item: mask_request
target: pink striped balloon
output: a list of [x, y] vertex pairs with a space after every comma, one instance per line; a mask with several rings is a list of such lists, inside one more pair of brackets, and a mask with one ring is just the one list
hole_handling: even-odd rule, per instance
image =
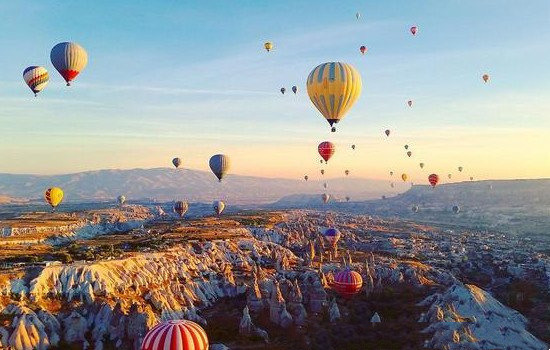
[[141, 350], [207, 350], [209, 346], [207, 335], [203, 328], [194, 322], [186, 320], [171, 320], [157, 325], [147, 333], [142, 343]]
[[349, 269], [347, 266], [345, 269], [337, 273], [334, 277], [334, 281], [332, 286], [334, 290], [344, 298], [349, 298], [358, 293], [362, 287], [363, 281], [361, 275], [358, 273]]

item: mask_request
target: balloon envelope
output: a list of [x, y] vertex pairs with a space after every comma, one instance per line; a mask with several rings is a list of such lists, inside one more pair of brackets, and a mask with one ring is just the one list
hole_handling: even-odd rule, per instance
[[363, 282], [361, 275], [355, 271], [351, 271], [347, 266], [345, 269], [337, 273], [334, 277], [332, 288], [340, 295], [345, 298], [350, 298], [354, 295], [358, 293], [361, 289]]
[[268, 53], [271, 49], [272, 51], [273, 46], [274, 45], [270, 42], [266, 42], [264, 43], [264, 47]]
[[123, 195], [119, 195], [117, 199], [117, 200], [120, 205], [123, 205], [125, 203], [126, 199], [127, 198]]
[[213, 208], [214, 212], [218, 215], [221, 215], [225, 208], [225, 203], [222, 201], [214, 201], [213, 204]]
[[327, 62], [316, 67], [312, 70], [307, 79], [307, 90], [311, 101], [331, 126], [344, 118], [347, 113], [355, 103], [360, 96], [362, 87], [361, 77], [358, 71], [352, 66], [348, 64], [339, 62]]
[[439, 181], [439, 176], [436, 174], [430, 174], [428, 178], [429, 182], [432, 187], [435, 187]]
[[49, 79], [49, 75], [47, 70], [43, 67], [39, 66], [32, 66], [25, 69], [23, 73], [23, 77], [28, 87], [32, 90], [35, 95], [44, 89], [48, 83]]
[[325, 193], [325, 194], [322, 195], [322, 199], [324, 203], [328, 203], [329, 199], [330, 199], [330, 195], [329, 195]]
[[452, 208], [452, 211], [455, 213], [459, 213], [460, 211], [460, 207], [458, 205], [454, 205]]
[[209, 346], [208, 338], [203, 328], [194, 322], [186, 320], [173, 320], [161, 323], [152, 328], [145, 336], [141, 346], [141, 350], [164, 350], [168, 349], [173, 350], [208, 350]]
[[172, 161], [173, 165], [177, 168], [182, 164], [182, 160], [179, 158], [174, 158]]
[[86, 67], [88, 60], [87, 52], [79, 44], [71, 42], [62, 42], [53, 47], [50, 54], [50, 58], [53, 65], [69, 85], [72, 80]]
[[209, 165], [212, 171], [219, 180], [221, 183], [221, 181], [228, 171], [230, 167], [230, 161], [229, 157], [223, 154], [217, 154], [213, 156], [212, 156], [209, 161]]
[[390, 131], [391, 130], [387, 129], [385, 131], [386, 136], [389, 136], [390, 135]]
[[410, 29], [410, 31], [414, 37], [416, 35], [418, 31], [418, 27], [416, 26], [412, 26]]
[[292, 89], [293, 93], [296, 94], [297, 92], [297, 86], [293, 86]]
[[332, 142], [326, 141], [322, 142], [318, 145], [318, 152], [323, 159], [324, 159], [326, 163], [333, 155], [335, 151], [335, 146]]
[[176, 201], [174, 205], [174, 212], [175, 212], [181, 217], [183, 217], [188, 210], [188, 203], [184, 201]]
[[404, 173], [403, 173], [401, 177], [404, 182], [407, 181], [408, 177], [408, 175]]
[[51, 187], [46, 190], [44, 194], [45, 201], [53, 208], [57, 207], [61, 202], [63, 198], [64, 194], [61, 188], [57, 187]]

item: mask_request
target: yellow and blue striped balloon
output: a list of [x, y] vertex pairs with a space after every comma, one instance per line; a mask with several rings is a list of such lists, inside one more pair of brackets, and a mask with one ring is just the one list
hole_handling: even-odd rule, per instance
[[[315, 106], [321, 113], [331, 126], [344, 118], [344, 117], [360, 96], [362, 88], [362, 83], [360, 74], [354, 67], [347, 63], [335, 62], [328, 62], [318, 66], [312, 70], [307, 79], [307, 89], [309, 97]], [[333, 126], [332, 131], [336, 131]]]
[[48, 83], [49, 79], [49, 75], [47, 70], [41, 66], [31, 66], [26, 68], [23, 73], [23, 77], [26, 83], [36, 96], [38, 92], [42, 91]]

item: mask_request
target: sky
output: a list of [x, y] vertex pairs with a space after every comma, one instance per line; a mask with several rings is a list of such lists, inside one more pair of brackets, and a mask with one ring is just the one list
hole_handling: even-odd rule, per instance
[[[0, 173], [56, 174], [99, 169], [169, 167], [174, 156], [182, 157], [185, 168], [207, 170], [210, 155], [223, 152], [232, 158], [231, 173], [283, 178], [320, 177], [317, 144], [326, 140], [336, 143], [337, 151], [326, 168], [328, 178], [342, 176], [345, 168], [352, 176], [388, 180], [390, 171], [409, 174], [412, 181], [426, 182], [428, 173], [453, 174], [453, 180], [532, 178], [550, 177], [550, 4], [547, 0], [517, 1], [468, 0], [430, 1], [103, 1], [66, 1], [48, 0], [22, 1], [0, 1], [0, 125]], [[330, 61], [342, 61], [354, 65], [362, 76], [363, 92], [334, 134], [307, 96], [305, 78], [316, 65]], [[76, 41], [88, 51], [89, 65], [68, 88], [48, 60], [51, 47], [62, 41]], [[22, 80], [22, 71], [29, 65], [44, 65], [50, 72], [50, 84], [35, 98]], [[262, 48], [265, 41], [273, 41], [274, 50], [268, 53]], [[402, 146], [408, 144], [414, 155], [408, 159]], [[413, 38], [408, 28], [417, 24], [419, 33]], [[485, 85], [480, 76], [490, 73], [491, 81]], [[360, 55], [359, 46], [368, 46], [368, 54]], [[294, 84], [299, 88], [296, 96], [289, 91]], [[393, 131], [389, 139], [384, 136], [385, 128]], [[286, 87], [288, 94], [280, 95], [279, 88]], [[406, 104], [408, 99], [415, 101], [411, 109]], [[456, 167], [464, 166], [464, 172], [459, 174]], [[419, 161], [427, 165], [421, 171]]]

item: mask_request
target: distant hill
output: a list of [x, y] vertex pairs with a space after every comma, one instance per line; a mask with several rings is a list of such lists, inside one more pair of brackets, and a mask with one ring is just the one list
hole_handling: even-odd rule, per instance
[[[325, 192], [321, 182], [286, 179], [230, 175], [221, 183], [209, 172], [195, 170], [164, 168], [155, 168], [151, 169], [107, 170], [90, 171], [70, 174], [46, 176], [15, 174], [0, 174], [0, 195], [13, 198], [42, 200], [43, 191], [50, 186], [60, 186], [65, 192], [64, 201], [72, 202], [93, 201], [113, 201], [119, 194], [123, 194], [130, 200], [154, 199], [160, 201], [168, 201], [180, 198], [192, 201], [209, 202], [217, 198], [222, 198], [232, 202], [244, 204], [273, 202], [286, 195], [302, 193], [307, 194], [319, 194]], [[329, 187], [327, 192], [343, 197], [347, 195], [362, 199], [373, 198], [390, 192], [386, 181], [350, 178], [328, 179]]]

